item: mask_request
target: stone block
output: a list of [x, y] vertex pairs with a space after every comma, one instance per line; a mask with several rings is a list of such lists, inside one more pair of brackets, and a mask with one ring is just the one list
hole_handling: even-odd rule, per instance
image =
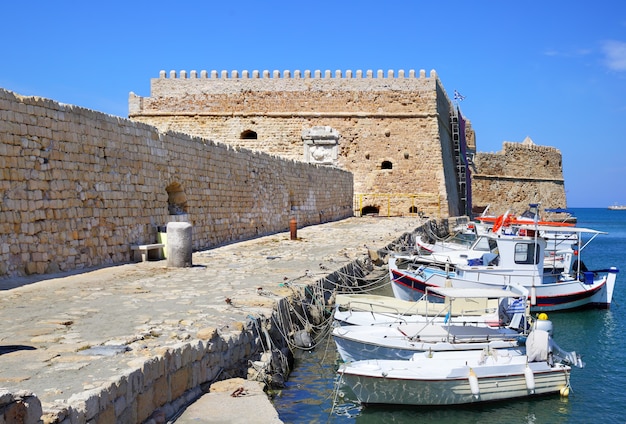
[[93, 420], [94, 424], [108, 424], [118, 422], [121, 422], [116, 419], [116, 412], [115, 405], [111, 404], [97, 415]]
[[146, 388], [142, 393], [139, 393], [136, 399], [137, 409], [137, 416], [138, 422], [144, 422], [153, 412], [159, 405], [154, 405], [154, 385]]
[[170, 382], [171, 398], [176, 399], [183, 395], [190, 387], [190, 367], [186, 366], [171, 374], [170, 378]]
[[153, 391], [154, 397], [153, 402], [158, 408], [170, 401], [171, 399], [167, 376], [163, 376], [154, 381], [153, 386]]

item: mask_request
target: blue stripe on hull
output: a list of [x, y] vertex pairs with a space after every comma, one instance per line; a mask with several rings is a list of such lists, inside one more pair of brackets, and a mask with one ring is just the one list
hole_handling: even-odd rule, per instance
[[608, 305], [604, 303], [603, 304], [590, 302], [588, 300], [605, 288], [606, 282], [591, 290], [574, 293], [563, 296], [546, 297], [544, 296], [537, 296], [537, 300], [536, 305], [532, 306], [532, 310], [546, 310], [551, 309], [555, 310], [593, 308], [600, 306], [608, 309]]
[[[582, 291], [562, 296], [537, 296], [537, 303], [530, 308], [534, 311], [548, 310], [580, 309], [602, 306], [608, 309], [608, 305], [592, 303], [586, 301], [602, 290], [605, 286], [606, 282], [591, 290]], [[422, 281], [400, 272], [392, 270], [393, 283], [400, 285], [405, 289], [408, 289], [416, 292], [415, 300], [423, 295], [428, 287], [437, 287], [426, 283]]]

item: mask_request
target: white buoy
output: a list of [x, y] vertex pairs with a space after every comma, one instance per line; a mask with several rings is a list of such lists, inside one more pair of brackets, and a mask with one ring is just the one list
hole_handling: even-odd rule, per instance
[[480, 392], [477, 375], [476, 374], [472, 368], [470, 368], [469, 373], [468, 379], [472, 395], [473, 394], [477, 399]]
[[533, 372], [531, 368], [526, 364], [525, 372], [524, 373], [527, 387], [531, 394], [534, 394], [535, 388], [535, 380]]
[[560, 395], [564, 397], [568, 397], [570, 392], [570, 388], [568, 384], [560, 389]]
[[549, 336], [553, 336], [553, 324], [551, 320], [546, 319], [542, 319], [540, 313], [540, 318], [535, 321], [534, 329], [542, 330], [548, 332]]

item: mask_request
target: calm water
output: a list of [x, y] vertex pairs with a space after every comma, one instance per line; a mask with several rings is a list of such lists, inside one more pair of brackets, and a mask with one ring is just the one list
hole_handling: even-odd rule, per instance
[[273, 401], [281, 419], [286, 423], [414, 423], [421, 422], [462, 424], [468, 423], [626, 423], [626, 212], [584, 208], [571, 210], [578, 219], [578, 226], [604, 231], [610, 234], [598, 236], [584, 251], [582, 258], [589, 269], [598, 269], [616, 265], [619, 271], [611, 310], [593, 310], [577, 312], [549, 313], [554, 324], [555, 340], [563, 349], [579, 351], [587, 365], [584, 369], [573, 368], [571, 375], [572, 390], [568, 399], [555, 396], [526, 401], [515, 401], [460, 408], [433, 409], [361, 407], [354, 396], [345, 387], [340, 391], [335, 390], [338, 359], [334, 343], [331, 339], [311, 352], [299, 353], [296, 364], [285, 389], [277, 393]]

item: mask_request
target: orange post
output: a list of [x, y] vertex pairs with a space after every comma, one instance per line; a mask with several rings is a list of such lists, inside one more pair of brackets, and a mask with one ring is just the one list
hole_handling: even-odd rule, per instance
[[290, 220], [289, 224], [290, 230], [290, 236], [291, 240], [296, 240], [297, 238], [297, 222], [295, 217], [292, 217]]

